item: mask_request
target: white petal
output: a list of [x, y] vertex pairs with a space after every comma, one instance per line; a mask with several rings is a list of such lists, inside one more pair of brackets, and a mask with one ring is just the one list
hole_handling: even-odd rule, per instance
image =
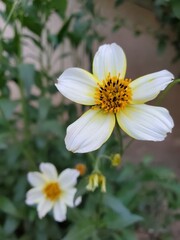
[[162, 71], [157, 72], [143, 76], [135, 80], [130, 83], [130, 86], [132, 90], [133, 95], [132, 96], [132, 103], [135, 104], [144, 103], [153, 99], [158, 95], [160, 91], [164, 90], [168, 84], [172, 82], [174, 77], [173, 74], [166, 70], [162, 70]]
[[74, 205], [77, 206], [81, 203], [82, 199], [82, 197], [80, 196], [76, 198], [75, 201]]
[[54, 206], [53, 210], [53, 214], [56, 221], [61, 222], [66, 220], [67, 208], [65, 204], [61, 201], [57, 201]]
[[123, 110], [118, 113], [117, 116], [117, 120], [120, 126], [127, 134], [136, 139], [143, 140], [160, 141], [164, 140], [168, 132], [172, 132], [171, 131], [174, 125], [173, 121], [167, 109], [160, 107], [151, 106], [143, 104], [139, 104], [141, 105], [131, 105], [127, 107]]
[[36, 187], [41, 186], [45, 184], [45, 180], [43, 176], [44, 175], [38, 172], [29, 172], [27, 176], [29, 182], [32, 186]]
[[94, 110], [90, 109], [77, 120], [67, 128], [67, 134], [65, 138], [65, 140], [66, 146], [68, 150], [73, 152], [80, 153], [90, 152], [95, 150], [99, 148], [110, 136], [113, 130], [115, 123], [115, 118], [114, 114], [106, 113], [105, 113], [100, 110]]
[[26, 194], [26, 203], [27, 205], [31, 205], [39, 203], [44, 197], [42, 192], [40, 188], [32, 188], [34, 189], [30, 189]]
[[74, 197], [77, 190], [75, 189], [77, 188], [70, 188], [72, 189], [68, 189], [66, 192], [65, 190], [62, 197], [62, 201], [67, 205], [70, 207], [74, 207], [75, 203], [74, 205]]
[[94, 103], [94, 97], [95, 89], [97, 86], [97, 81], [93, 75], [86, 71], [82, 69], [78, 68], [70, 68], [66, 70], [65, 70], [62, 75], [58, 78], [58, 83], [56, 84], [55, 85], [60, 92], [66, 97], [74, 102], [86, 105], [93, 105]]
[[124, 78], [126, 71], [126, 57], [124, 52], [122, 48], [116, 44], [115, 43], [111, 44], [107, 44], [100, 46], [94, 57], [93, 66], [93, 74], [101, 81], [105, 79], [109, 74], [109, 72], [111, 76], [118, 76], [120, 73], [120, 78]]
[[53, 202], [51, 201], [49, 201], [45, 199], [43, 199], [38, 205], [37, 209], [39, 218], [41, 219], [42, 218], [51, 210], [53, 206]]
[[76, 185], [78, 176], [79, 176], [79, 171], [78, 171], [74, 169], [65, 169], [64, 172], [63, 170], [59, 176], [58, 181], [60, 185], [60, 188], [64, 189], [72, 187]]
[[54, 165], [50, 163], [42, 163], [40, 164], [40, 168], [41, 172], [45, 175], [43, 176], [50, 180], [57, 180], [58, 176], [57, 171]]

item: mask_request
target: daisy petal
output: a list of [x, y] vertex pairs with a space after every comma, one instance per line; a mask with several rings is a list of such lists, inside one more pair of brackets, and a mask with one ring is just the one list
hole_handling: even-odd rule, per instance
[[90, 152], [95, 150], [99, 148], [110, 136], [113, 130], [115, 123], [115, 119], [114, 114], [109, 113], [105, 113], [100, 110], [96, 110], [90, 109], [77, 120], [67, 128], [67, 133], [65, 139], [66, 146], [68, 150], [73, 152], [80, 153]]
[[75, 188], [71, 188], [71, 189], [64, 191], [63, 198], [63, 202], [65, 202], [67, 206], [72, 207], [74, 207], [75, 203], [74, 205], [74, 197], [77, 190]]
[[57, 180], [58, 176], [57, 171], [54, 165], [50, 163], [42, 163], [40, 164], [40, 168], [41, 172], [45, 175], [43, 176], [46, 177], [49, 179], [53, 180]]
[[111, 76], [118, 76], [120, 73], [120, 78], [124, 78], [126, 71], [126, 57], [124, 52], [121, 47], [114, 43], [110, 44], [107, 44], [100, 46], [94, 57], [93, 64], [93, 74], [101, 81], [105, 79], [109, 74], [109, 72]]
[[135, 104], [144, 103], [153, 99], [158, 95], [160, 91], [164, 90], [168, 84], [172, 82], [174, 77], [173, 74], [166, 70], [162, 70], [162, 71], [157, 72], [143, 76], [135, 80], [130, 83], [130, 86], [132, 90], [133, 95], [132, 96], [132, 103]]
[[29, 172], [27, 176], [29, 183], [34, 187], [42, 186], [45, 182], [45, 180], [42, 174], [38, 172]]
[[74, 204], [76, 206], [77, 206], [81, 203], [82, 199], [82, 197], [80, 196], [76, 198]]
[[167, 109], [160, 107], [151, 106], [143, 104], [139, 104], [141, 105], [131, 105], [127, 107], [123, 110], [118, 113], [117, 116], [117, 120], [120, 126], [127, 134], [136, 139], [141, 140], [161, 141], [164, 140], [168, 132], [172, 132], [171, 131], [174, 125], [173, 121]]
[[74, 169], [65, 169], [64, 172], [63, 170], [59, 176], [58, 181], [62, 189], [63, 189], [69, 188], [75, 186], [77, 182], [77, 178], [79, 175], [79, 171], [78, 171]]
[[51, 201], [49, 201], [45, 199], [43, 199], [38, 205], [37, 209], [39, 218], [41, 219], [42, 218], [51, 210], [53, 206], [53, 202]]
[[70, 68], [66, 70], [65, 70], [62, 75], [58, 78], [58, 83], [56, 84], [55, 85], [60, 92], [66, 97], [74, 102], [86, 105], [93, 105], [94, 103], [94, 95], [95, 89], [97, 86], [97, 81], [93, 75], [86, 71], [82, 69], [78, 68]]
[[67, 207], [66, 206], [62, 201], [59, 201], [55, 203], [53, 210], [53, 214], [56, 221], [61, 222], [65, 220], [66, 220]]
[[35, 188], [33, 188], [27, 192], [26, 195], [26, 203], [27, 205], [31, 205], [39, 203], [43, 198], [44, 197], [42, 192], [41, 189]]

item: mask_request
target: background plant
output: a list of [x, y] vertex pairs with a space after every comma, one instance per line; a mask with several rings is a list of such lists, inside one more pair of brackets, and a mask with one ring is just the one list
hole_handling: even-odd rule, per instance
[[[65, 130], [69, 124], [75, 120], [81, 110], [77, 106], [62, 99], [60, 104], [54, 104], [53, 97], [56, 92], [54, 85], [55, 80], [63, 69], [64, 60], [69, 56], [76, 61], [78, 56], [74, 54], [77, 48], [82, 48], [87, 55], [87, 60], [90, 68], [93, 54], [93, 45], [102, 41], [104, 37], [97, 29], [98, 24], [102, 24], [106, 19], [98, 14], [93, 1], [79, 1], [81, 10], [69, 15], [66, 13], [68, 1], [64, 0], [59, 1], [53, 0], [40, 1], [36, 0], [28, 1], [23, 0], [19, 1], [3, 0], [5, 9], [0, 12], [5, 25], [0, 34], [0, 149], [1, 153], [0, 164], [0, 238], [9, 240], [54, 239], [74, 240], [79, 239], [121, 239], [126, 240], [136, 239], [138, 233], [142, 230], [150, 237], [157, 239], [171, 239], [170, 225], [179, 218], [180, 192], [179, 183], [174, 174], [169, 170], [152, 166], [146, 158], [140, 165], [125, 164], [122, 168], [113, 168], [110, 160], [112, 153], [116, 153], [120, 143], [119, 143], [116, 131], [102, 149], [90, 155], [73, 154], [67, 151], [64, 145]], [[35, 208], [27, 207], [24, 202], [26, 192], [29, 188], [26, 178], [27, 171], [37, 170], [39, 163], [52, 161], [60, 171], [68, 167], [73, 167], [80, 162], [86, 164], [87, 168], [86, 176], [81, 177], [78, 188], [78, 195], [83, 194], [83, 204], [77, 209], [71, 209], [68, 213], [68, 221], [60, 224], [55, 222], [50, 215], [42, 220], [38, 220]], [[87, 177], [93, 169], [93, 163], [100, 155], [104, 155], [100, 162], [101, 168], [107, 179], [107, 194], [100, 193], [97, 189], [96, 193], [87, 193], [85, 186], [87, 185]], [[47, 23], [52, 14], [56, 14], [62, 24], [56, 34], [51, 32]], [[19, 99], [12, 100], [13, 83], [19, 91]], [[7, 26], [12, 32], [12, 37], [6, 39], [5, 32]], [[60, 51], [67, 42], [70, 46], [71, 52]], [[23, 46], [30, 48], [29, 55], [24, 55]], [[54, 66], [59, 61], [63, 64], [56, 71]], [[37, 49], [36, 54], [30, 50], [32, 45]], [[164, 0], [161, 5], [165, 4]]]

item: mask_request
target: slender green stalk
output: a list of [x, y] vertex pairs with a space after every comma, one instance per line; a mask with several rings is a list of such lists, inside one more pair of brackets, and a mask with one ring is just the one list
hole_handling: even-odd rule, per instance
[[118, 138], [119, 143], [120, 147], [120, 155], [122, 156], [124, 152], [123, 139], [122, 133], [120, 128], [121, 127], [117, 126], [116, 127]]
[[24, 121], [24, 132], [25, 140], [24, 145], [25, 143], [25, 149], [24, 153], [26, 158], [27, 158], [30, 163], [31, 166], [35, 166], [33, 154], [30, 144], [31, 138], [31, 134], [29, 126], [30, 126], [29, 118], [28, 113], [26, 99], [24, 91], [24, 87], [23, 82], [20, 78], [19, 81], [19, 87], [21, 96], [22, 110]]
[[3, 35], [6, 29], [13, 14], [16, 9], [17, 5], [19, 4], [21, 0], [15, 0], [10, 12], [7, 18], [4, 26], [1, 32], [0, 33], [0, 59], [2, 59], [2, 54], [3, 50], [2, 43]]
[[14, 3], [8, 16], [5, 24], [0, 34], [0, 40], [1, 40], [5, 31], [12, 16], [16, 8], [16, 7], [20, 2], [20, 0], [16, 0], [15, 2], [14, 0]]
[[133, 137], [125, 146], [124, 148], [124, 152], [128, 147], [129, 149], [129, 147], [134, 141]]

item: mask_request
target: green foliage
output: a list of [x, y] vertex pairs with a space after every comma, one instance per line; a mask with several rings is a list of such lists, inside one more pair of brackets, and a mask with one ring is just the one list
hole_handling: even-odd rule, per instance
[[[0, 39], [0, 155], [0, 239], [9, 240], [54, 240], [58, 239], [69, 240], [96, 240], [100, 239], [107, 240], [137, 240], [137, 232], [142, 228], [147, 234], [150, 228], [161, 240], [172, 233], [168, 232], [162, 233], [162, 229], [168, 228], [172, 222], [179, 218], [180, 192], [180, 184], [170, 170], [155, 167], [146, 160], [139, 165], [125, 164], [122, 169], [116, 169], [112, 167], [110, 162], [106, 157], [102, 162], [102, 168], [107, 180], [107, 194], [100, 193], [97, 189], [94, 193], [87, 193], [86, 187], [88, 174], [92, 171], [92, 159], [97, 158], [101, 155], [110, 155], [118, 149], [118, 142], [113, 136], [110, 141], [92, 156], [87, 154], [72, 154], [66, 150], [64, 142], [66, 127], [77, 118], [81, 109], [77, 109], [76, 105], [67, 102], [61, 99], [61, 104], [54, 104], [52, 98], [57, 91], [54, 85], [55, 80], [63, 69], [63, 67], [53, 72], [53, 61], [55, 53], [60, 53], [57, 58], [62, 64], [65, 57], [70, 55], [73, 59], [72, 51], [82, 45], [87, 53], [90, 68], [93, 55], [92, 47], [96, 42], [100, 43], [104, 37], [97, 29], [98, 25], [104, 23], [105, 19], [98, 14], [94, 6], [94, 1], [80, 1], [81, 9], [69, 16], [66, 12], [68, 1], [64, 0], [43, 0], [22, 1], [3, 0], [6, 9], [1, 12], [1, 18], [7, 21], [13, 32], [13, 37], [5, 39], [1, 31]], [[40, 162], [50, 162], [56, 165], [59, 172], [66, 168], [74, 168], [76, 164], [80, 162], [86, 164], [88, 170], [85, 176], [81, 177], [78, 186], [77, 196], [83, 195], [83, 202], [78, 208], [68, 209], [68, 220], [63, 223], [56, 223], [50, 213], [44, 220], [38, 219], [35, 207], [29, 207], [25, 205], [25, 196], [30, 187], [27, 181], [27, 172], [37, 170]], [[47, 26], [47, 22], [50, 18], [54, 13], [62, 22], [57, 33], [51, 33]], [[34, 56], [31, 48], [29, 59], [34, 63], [29, 63], [23, 53], [23, 44], [30, 41], [29, 49], [31, 44], [37, 49], [38, 54]], [[59, 52], [65, 41], [70, 41], [72, 52]], [[15, 89], [11, 87], [12, 83], [17, 88], [18, 94], [17, 100], [12, 100], [12, 94]], [[179, 17], [177, 9], [178, 3], [174, 0], [174, 16]], [[9, 15], [14, 7], [15, 10], [9, 19]], [[122, 1], [117, 0], [115, 5], [119, 5]], [[44, 35], [47, 45], [43, 43]], [[34, 87], [38, 92], [32, 91]], [[46, 58], [46, 63], [42, 60]]]

